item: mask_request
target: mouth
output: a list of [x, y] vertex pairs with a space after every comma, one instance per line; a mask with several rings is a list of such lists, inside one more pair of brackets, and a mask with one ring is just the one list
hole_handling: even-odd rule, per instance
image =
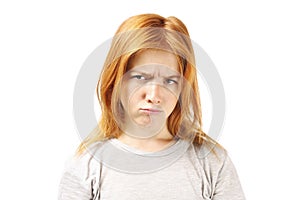
[[144, 113], [149, 114], [158, 114], [163, 112], [163, 111], [159, 109], [147, 108], [140, 108], [139, 110]]

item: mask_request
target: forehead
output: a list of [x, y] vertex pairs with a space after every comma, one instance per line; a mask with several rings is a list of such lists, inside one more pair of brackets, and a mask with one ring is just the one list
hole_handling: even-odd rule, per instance
[[145, 50], [136, 54], [130, 61], [129, 64], [129, 69], [132, 69], [139, 66], [150, 65], [161, 65], [169, 67], [172, 70], [179, 71], [179, 65], [177, 59], [177, 57], [173, 54], [169, 52], [161, 50], [149, 49], [150, 50]]

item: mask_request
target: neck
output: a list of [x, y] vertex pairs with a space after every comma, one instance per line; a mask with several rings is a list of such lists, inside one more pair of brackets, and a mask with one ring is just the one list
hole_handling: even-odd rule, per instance
[[118, 141], [119, 140], [125, 144], [126, 144], [132, 147], [136, 148], [140, 150], [146, 151], [153, 152], [161, 150], [174, 143], [174, 136], [168, 131], [167, 126], [156, 135], [152, 137], [148, 138], [139, 138], [131, 136], [127, 134], [123, 133], [118, 137]]

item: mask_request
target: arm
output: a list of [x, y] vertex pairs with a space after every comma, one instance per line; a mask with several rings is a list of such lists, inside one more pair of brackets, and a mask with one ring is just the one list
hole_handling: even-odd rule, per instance
[[66, 168], [61, 180], [59, 187], [59, 191], [58, 198], [60, 200], [90, 200], [94, 198], [95, 194], [98, 190], [97, 185], [97, 166], [100, 166], [94, 160], [92, 156], [87, 153], [80, 157], [76, 157], [71, 160]]
[[222, 200], [226, 199], [235, 200], [245, 200], [245, 198], [236, 170], [231, 160], [227, 154], [228, 153], [226, 153], [222, 167], [220, 169], [213, 196], [213, 200]]

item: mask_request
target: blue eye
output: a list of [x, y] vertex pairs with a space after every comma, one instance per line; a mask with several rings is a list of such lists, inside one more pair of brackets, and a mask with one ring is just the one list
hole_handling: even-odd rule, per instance
[[166, 82], [168, 84], [177, 84], [178, 82], [172, 79], [167, 79]]
[[134, 75], [130, 78], [140, 80], [145, 80], [146, 78], [144, 76], [140, 75]]

